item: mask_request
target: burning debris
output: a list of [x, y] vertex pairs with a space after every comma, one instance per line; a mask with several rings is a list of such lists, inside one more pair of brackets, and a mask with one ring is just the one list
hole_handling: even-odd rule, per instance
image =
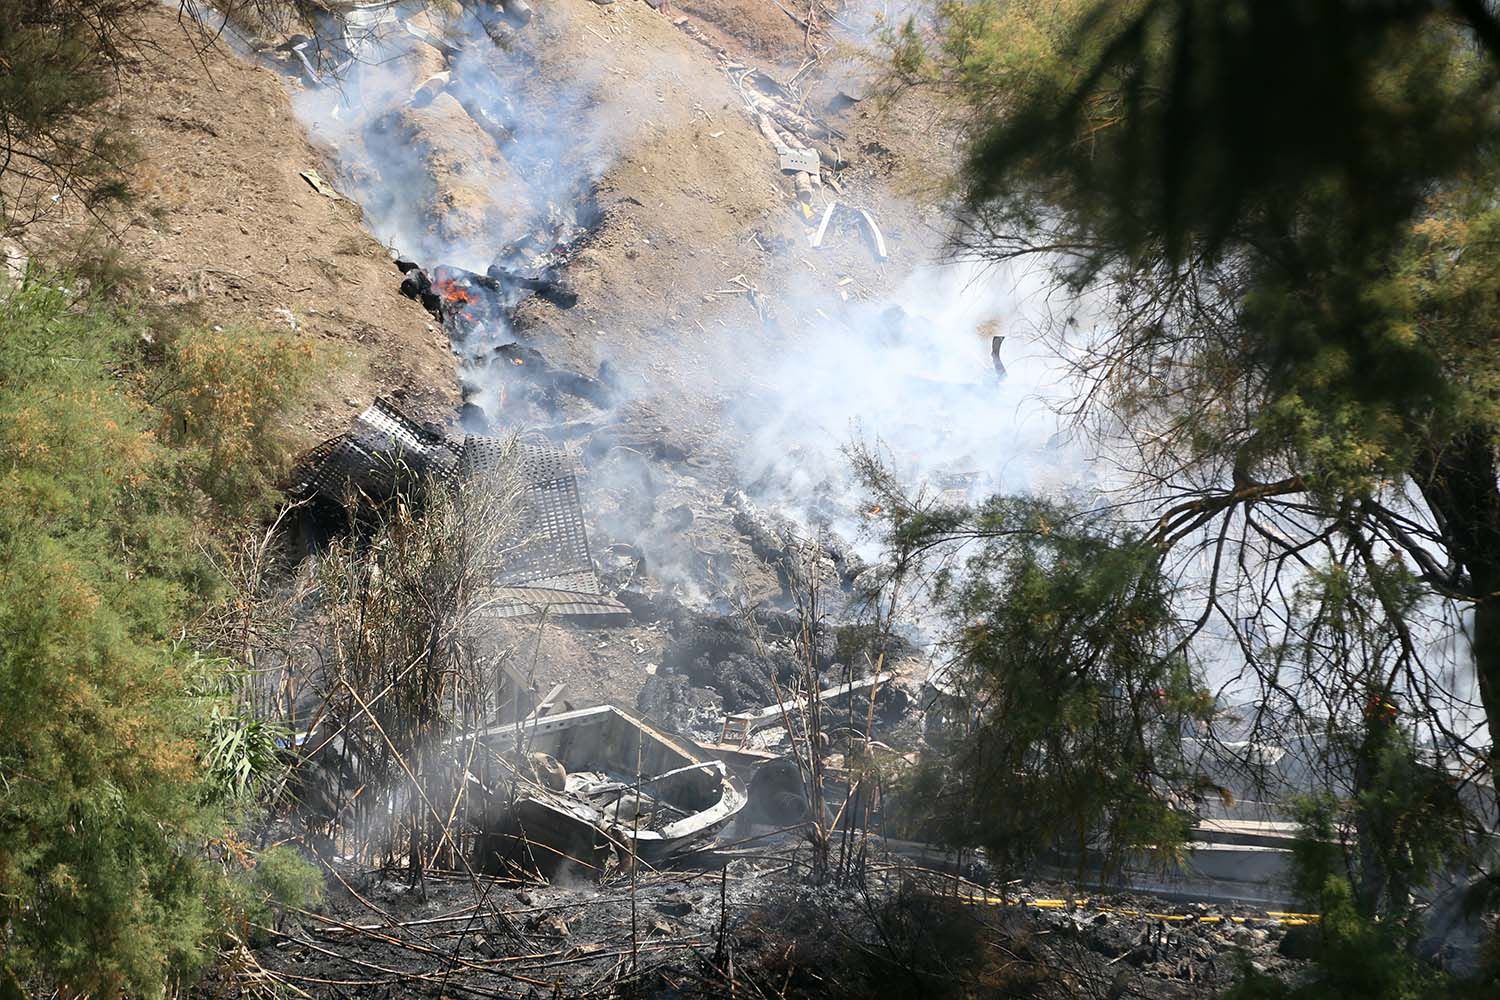
[[[547, 415], [562, 411], [556, 393], [574, 396], [604, 410], [613, 404], [613, 395], [602, 379], [552, 366], [537, 349], [516, 339], [512, 318], [518, 306], [533, 294], [562, 309], [573, 308], [578, 296], [564, 276], [565, 265], [587, 235], [587, 229], [570, 244], [553, 243], [535, 233], [503, 248], [483, 274], [446, 264], [427, 270], [408, 260], [396, 261], [402, 273], [401, 292], [420, 303], [441, 323], [463, 362], [461, 380], [465, 387], [465, 424], [481, 430], [493, 422], [514, 416], [517, 402], [533, 402]], [[596, 213], [587, 213], [597, 226]]]
[[486, 330], [505, 318], [507, 310], [502, 284], [495, 279], [454, 267], [440, 266], [429, 273], [413, 262], [398, 260], [397, 265], [404, 275], [400, 287], [402, 294], [421, 303], [441, 324], [455, 342], [463, 342], [476, 332]]
[[536, 254], [513, 246], [504, 249], [484, 275], [451, 265], [439, 265], [428, 271], [411, 261], [397, 260], [397, 266], [404, 276], [400, 288], [403, 295], [422, 303], [442, 325], [457, 345], [481, 336], [491, 341], [507, 338], [512, 313], [528, 295], [535, 294], [561, 308], [572, 308], [578, 297], [562, 275], [569, 251], [561, 246]]

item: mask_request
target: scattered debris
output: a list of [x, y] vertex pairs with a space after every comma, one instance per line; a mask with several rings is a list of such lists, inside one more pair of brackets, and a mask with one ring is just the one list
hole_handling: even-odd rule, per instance
[[810, 241], [813, 248], [821, 248], [822, 244], [832, 218], [839, 205], [839, 201], [831, 201], [826, 207], [818, 227]]
[[859, 214], [865, 225], [875, 254], [880, 261], [888, 260], [888, 254], [883, 236], [870, 212], [865, 209], [859, 209]]
[[451, 71], [444, 71], [431, 75], [419, 85], [408, 100], [408, 104], [413, 107], [420, 108], [430, 105], [439, 94], [446, 91], [450, 84], [452, 77]]
[[[802, 695], [752, 710], [725, 715], [719, 743], [744, 745], [753, 732], [763, 727], [781, 723], [789, 717], [803, 713], [814, 698], [809, 695]], [[892, 681], [895, 675], [889, 671], [876, 675], [853, 680], [817, 692], [817, 700], [824, 704], [832, 704], [856, 691], [869, 691]]]
[[320, 194], [334, 200], [343, 200], [341, 195], [325, 180], [321, 177], [317, 170], [300, 171], [300, 175], [315, 190]]

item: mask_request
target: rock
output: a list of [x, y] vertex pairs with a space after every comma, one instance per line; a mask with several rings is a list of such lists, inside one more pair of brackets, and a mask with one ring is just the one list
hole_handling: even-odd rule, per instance
[[662, 525], [667, 530], [673, 532], [680, 532], [685, 530], [694, 523], [694, 514], [691, 508], [685, 504], [681, 504], [660, 513], [659, 517]]
[[665, 592], [650, 594], [641, 591], [623, 590], [616, 594], [617, 599], [628, 608], [631, 614], [638, 620], [645, 623], [665, 622], [676, 625], [690, 618], [692, 613], [676, 598]]
[[1268, 950], [1268, 943], [1271, 938], [1270, 932], [1264, 929], [1241, 925], [1231, 925], [1224, 930], [1224, 937], [1236, 948], [1243, 949], [1248, 952], [1262, 953]]
[[748, 788], [748, 803], [744, 813], [748, 820], [776, 826], [788, 826], [806, 820], [809, 816], [806, 786], [797, 762], [785, 757], [761, 765], [752, 776]]
[[519, 25], [524, 25], [530, 22], [533, 16], [533, 10], [526, 0], [500, 0], [500, 5], [506, 15], [514, 22]]
[[724, 700], [712, 690], [692, 686], [686, 676], [658, 673], [647, 678], [637, 698], [637, 710], [650, 719], [676, 732], [716, 739], [721, 729], [724, 712]]
[[693, 902], [687, 897], [677, 893], [673, 893], [662, 898], [655, 903], [656, 909], [670, 916], [681, 917], [689, 913], [694, 909]]
[[542, 914], [528, 923], [528, 929], [533, 933], [541, 933], [561, 938], [569, 936], [570, 930], [568, 923], [560, 914]]
[[1321, 928], [1315, 923], [1287, 927], [1278, 944], [1278, 953], [1284, 957], [1299, 960], [1309, 960], [1317, 958], [1323, 949]]
[[784, 689], [799, 671], [796, 661], [788, 654], [778, 649], [757, 648], [757, 639], [746, 624], [735, 616], [703, 617], [685, 624], [675, 633], [663, 652], [662, 672], [686, 676], [694, 686], [712, 688], [720, 694], [726, 711], [734, 712], [763, 707], [776, 702], [775, 688], [771, 682], [772, 675]]

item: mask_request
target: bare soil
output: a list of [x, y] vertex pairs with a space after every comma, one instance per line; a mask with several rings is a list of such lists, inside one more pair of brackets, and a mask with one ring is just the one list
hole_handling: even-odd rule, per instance
[[226, 51], [222, 44], [204, 51], [204, 38], [164, 6], [143, 16], [138, 54], [119, 83], [129, 130], [143, 156], [132, 180], [135, 198], [128, 215], [114, 221], [127, 261], [144, 272], [148, 293], [160, 304], [193, 306], [206, 322], [242, 325], [309, 338], [331, 364], [325, 390], [304, 416], [302, 429], [309, 441], [335, 434], [376, 395], [390, 396], [420, 417], [444, 419], [458, 400], [448, 339], [419, 305], [398, 294], [399, 275], [388, 254], [363, 226], [358, 205], [319, 193], [301, 174], [309, 170], [331, 179], [330, 165], [309, 141], [295, 115], [282, 78]]

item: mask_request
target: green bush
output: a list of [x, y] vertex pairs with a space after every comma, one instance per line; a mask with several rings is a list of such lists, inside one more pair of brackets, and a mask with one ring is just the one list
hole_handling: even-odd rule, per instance
[[1171, 588], [1152, 549], [1107, 520], [1039, 500], [998, 496], [973, 507], [914, 508], [878, 469], [865, 464], [866, 481], [887, 516], [887, 541], [898, 563], [918, 553], [942, 551], [947, 560], [935, 575], [937, 600], [950, 626], [946, 646], [959, 718], [949, 721], [945, 753], [929, 754], [898, 783], [891, 813], [903, 834], [955, 845], [983, 846], [1003, 872], [1018, 869], [1055, 849], [1074, 852], [1081, 865], [1094, 850], [1111, 870], [1137, 850], [1168, 857], [1189, 837], [1193, 815], [1180, 805], [1203, 791], [1203, 783], [1182, 752], [1180, 737], [1212, 707], [1192, 663], [1175, 650], [1182, 635]]
[[[199, 344], [235, 353], [239, 340], [189, 334], [162, 347], [141, 319], [94, 301], [78, 301], [38, 280], [0, 300], [0, 983], [11, 992], [40, 987], [79, 996], [157, 995], [205, 962], [234, 909], [225, 865], [212, 863], [204, 845], [230, 836], [228, 804], [205, 767], [204, 739], [219, 701], [196, 692], [194, 675], [203, 663], [171, 640], [219, 594], [209, 524], [229, 525], [265, 501], [257, 490], [222, 491], [203, 473], [217, 454], [223, 476], [266, 480], [276, 404], [263, 422], [236, 430], [239, 442], [216, 452], [213, 439], [162, 432], [203, 367]], [[239, 390], [235, 365], [226, 363], [222, 380], [232, 391], [256, 392], [261, 382]], [[255, 364], [278, 364], [267, 339]]]
[[1346, 878], [1329, 877], [1322, 892], [1319, 954], [1309, 968], [1294, 977], [1281, 977], [1247, 968], [1238, 983], [1224, 995], [1224, 1000], [1342, 1000], [1356, 996], [1365, 1000], [1455, 1000], [1498, 996], [1493, 985], [1461, 984], [1411, 955], [1405, 930], [1399, 923], [1378, 921], [1363, 915], [1355, 905], [1354, 892]]
[[323, 899], [324, 883], [321, 871], [292, 847], [277, 845], [260, 852], [250, 873], [248, 882], [252, 898], [246, 901], [245, 910], [250, 919], [261, 925], [277, 922], [285, 909], [309, 909], [317, 906]]

